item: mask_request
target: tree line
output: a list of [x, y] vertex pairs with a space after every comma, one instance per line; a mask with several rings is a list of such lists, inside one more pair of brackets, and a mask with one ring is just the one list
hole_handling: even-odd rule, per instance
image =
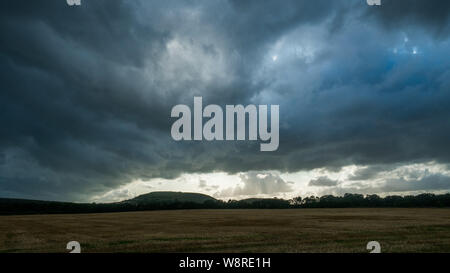
[[0, 199], [0, 215], [25, 214], [43, 214], [66, 213], [92, 213], [115, 212], [157, 210], [200, 209], [281, 209], [304, 208], [358, 208], [363, 207], [367, 208], [378, 207], [400, 207], [404, 208], [415, 207], [450, 207], [450, 193], [444, 194], [435, 194], [427, 193], [414, 196], [410, 195], [404, 196], [391, 196], [381, 197], [375, 194], [371, 195], [353, 194], [348, 193], [342, 196], [327, 195], [319, 197], [314, 196], [306, 197], [296, 197], [288, 200], [276, 198], [268, 199], [261, 199], [231, 200], [226, 201], [218, 200], [208, 200], [202, 203], [195, 202], [171, 201], [143, 203], [118, 202], [116, 203], [79, 203], [25, 200], [21, 199]]

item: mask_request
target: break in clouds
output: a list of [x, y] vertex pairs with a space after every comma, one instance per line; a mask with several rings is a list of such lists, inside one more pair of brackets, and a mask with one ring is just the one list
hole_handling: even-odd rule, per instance
[[[39, 1], [7, 0], [0, 3], [0, 74], [2, 86], [0, 94], [1, 123], [0, 146], [0, 196], [7, 197], [81, 201], [116, 190], [126, 197], [123, 186], [133, 181], [161, 179], [169, 183], [185, 174], [221, 172], [238, 175], [243, 185], [228, 189], [231, 196], [307, 192], [309, 188], [316, 188], [318, 193], [430, 191], [449, 190], [450, 130], [450, 42], [450, 1], [382, 0], [382, 7], [368, 7], [365, 0], [341, 1], [165, 1], [83, 0], [80, 7], [69, 7], [64, 0]], [[178, 104], [191, 104], [194, 96], [202, 96], [205, 104], [280, 105], [279, 149], [275, 152], [260, 153], [258, 142], [176, 142], [171, 137], [171, 108]], [[301, 192], [290, 182], [272, 173], [316, 172], [318, 170], [330, 174], [311, 177]], [[352, 172], [340, 177], [332, 177], [349, 166], [356, 166]], [[228, 190], [210, 188], [218, 197]], [[196, 189], [204, 189], [214, 181], [206, 181]], [[404, 167], [410, 173], [418, 172], [415, 177], [401, 172]]]

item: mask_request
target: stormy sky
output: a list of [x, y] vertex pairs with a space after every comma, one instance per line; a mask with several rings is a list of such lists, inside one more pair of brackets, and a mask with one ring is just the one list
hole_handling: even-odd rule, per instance
[[[82, 0], [82, 6], [68, 6], [65, 0], [30, 1], [22, 0], [5, 0], [0, 2], [0, 122], [0, 197], [80, 201], [116, 201], [153, 190], [201, 191], [219, 198], [240, 198], [250, 196], [288, 196], [315, 194], [342, 194], [346, 192], [393, 194], [450, 191], [450, 1], [382, 0], [382, 6], [368, 6], [365, 0], [219, 1]], [[255, 104], [280, 105], [280, 145], [276, 152], [259, 152], [259, 142], [239, 141], [174, 141], [170, 135], [172, 107], [177, 104], [193, 105], [193, 96], [203, 96], [203, 104]]]

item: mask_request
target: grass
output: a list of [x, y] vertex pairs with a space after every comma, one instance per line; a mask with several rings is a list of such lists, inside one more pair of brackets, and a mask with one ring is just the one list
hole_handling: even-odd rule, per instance
[[450, 209], [426, 208], [421, 209], [385, 208], [369, 209], [297, 209], [275, 210], [207, 210], [161, 211], [87, 214], [0, 216], [0, 252], [67, 252], [66, 243], [73, 240], [79, 241], [83, 252], [314, 252], [368, 252], [365, 245], [370, 241], [380, 241], [382, 252], [450, 252]]

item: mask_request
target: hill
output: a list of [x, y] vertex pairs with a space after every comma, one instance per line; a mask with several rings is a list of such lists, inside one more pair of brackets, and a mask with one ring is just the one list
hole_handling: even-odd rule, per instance
[[120, 202], [108, 203], [79, 203], [20, 199], [0, 198], [0, 215], [23, 214], [76, 213], [88, 213], [111, 212], [142, 210], [177, 209], [215, 208], [217, 208], [220, 202], [213, 197], [203, 194], [197, 193], [169, 192], [153, 192], [141, 195], [131, 199]]
[[204, 194], [196, 193], [177, 192], [163, 191], [156, 192], [151, 192], [146, 194], [140, 195], [132, 199], [122, 201], [122, 203], [136, 204], [143, 205], [141, 204], [162, 203], [172, 203], [176, 202], [189, 203], [195, 203], [202, 204], [206, 201], [217, 201], [216, 199], [210, 196]]

